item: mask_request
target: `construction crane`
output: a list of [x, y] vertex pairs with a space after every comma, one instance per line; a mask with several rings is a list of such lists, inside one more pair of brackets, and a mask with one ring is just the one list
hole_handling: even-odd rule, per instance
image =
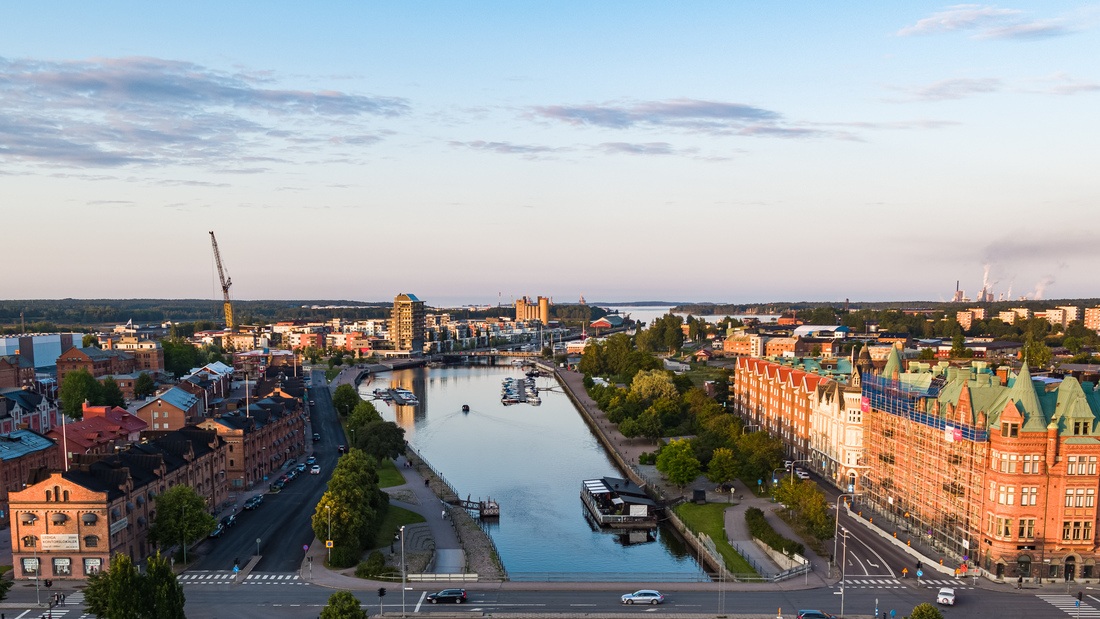
[[234, 331], [234, 323], [232, 307], [230, 299], [229, 290], [232, 283], [231, 278], [226, 277], [223, 267], [215, 235], [213, 231], [209, 231], [211, 238], [213, 250], [223, 295], [223, 302], [226, 326], [227, 330]]

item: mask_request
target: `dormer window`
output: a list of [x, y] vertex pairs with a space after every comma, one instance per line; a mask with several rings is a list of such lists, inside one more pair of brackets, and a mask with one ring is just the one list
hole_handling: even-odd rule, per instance
[[1019, 424], [1016, 423], [1004, 422], [1001, 425], [1001, 431], [1002, 437], [1009, 438], [1017, 438], [1019, 434]]
[[1075, 421], [1073, 424], [1073, 435], [1076, 436], [1088, 435], [1090, 432], [1090, 427], [1091, 423], [1087, 421]]

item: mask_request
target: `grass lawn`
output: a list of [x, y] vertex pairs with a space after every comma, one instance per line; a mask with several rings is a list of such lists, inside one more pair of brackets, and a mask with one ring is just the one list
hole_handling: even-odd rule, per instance
[[331, 383], [334, 379], [340, 372], [342, 368], [340, 367], [335, 367], [331, 368], [327, 368], [325, 371], [326, 380]]
[[758, 575], [755, 570], [728, 542], [724, 529], [724, 511], [728, 506], [724, 504], [709, 503], [702, 505], [691, 503], [682, 503], [674, 508], [676, 512], [691, 531], [708, 535], [713, 541], [718, 551], [722, 556], [729, 571], [735, 574], [747, 574]]
[[709, 380], [713, 380], [718, 381], [722, 380], [722, 369], [705, 365], [701, 363], [691, 363], [691, 369], [683, 373], [690, 378], [694, 386], [702, 388], [705, 382]]
[[396, 506], [390, 505], [385, 518], [379, 529], [377, 544], [384, 544], [395, 537], [399, 532], [400, 527], [412, 524], [426, 521], [424, 517], [417, 513]]
[[382, 462], [378, 468], [379, 484], [379, 488], [387, 488], [404, 484], [405, 480], [392, 460], [387, 459]]

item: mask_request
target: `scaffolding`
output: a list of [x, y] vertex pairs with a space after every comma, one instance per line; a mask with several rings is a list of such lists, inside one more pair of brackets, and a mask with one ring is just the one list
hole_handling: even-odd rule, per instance
[[988, 447], [988, 433], [985, 428], [952, 420], [938, 399], [945, 382], [942, 377], [933, 378], [927, 385], [916, 385], [879, 376], [866, 375], [861, 379], [865, 428], [864, 477], [861, 484], [869, 503], [889, 518], [899, 539], [923, 542], [960, 561], [975, 558], [980, 524], [982, 468]]

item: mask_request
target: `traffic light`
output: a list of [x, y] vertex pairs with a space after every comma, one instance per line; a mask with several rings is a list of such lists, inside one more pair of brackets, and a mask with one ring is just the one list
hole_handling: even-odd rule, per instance
[[378, 596], [381, 598], [385, 596], [386, 594], [386, 588], [382, 587], [381, 586], [378, 590]]
[[1079, 602], [1083, 601], [1083, 592], [1079, 591], [1077, 594], [1077, 599]]

